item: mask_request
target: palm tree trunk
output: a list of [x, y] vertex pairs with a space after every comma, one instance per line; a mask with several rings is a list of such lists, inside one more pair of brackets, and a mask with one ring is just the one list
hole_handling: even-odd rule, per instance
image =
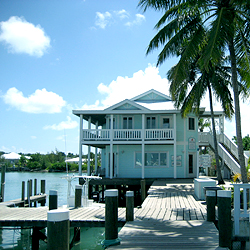
[[217, 139], [215, 125], [214, 115], [212, 99], [212, 93], [210, 83], [208, 83], [209, 96], [210, 106], [211, 113], [212, 127], [213, 136], [214, 144], [214, 150], [216, 163], [217, 169], [217, 176], [218, 184], [225, 184], [225, 183], [222, 177], [221, 170], [221, 166], [219, 160], [218, 147], [217, 143]]
[[232, 77], [232, 83], [234, 94], [235, 113], [236, 133], [238, 150], [238, 154], [241, 170], [242, 182], [244, 183], [248, 183], [244, 155], [242, 138], [241, 127], [241, 116], [240, 112], [239, 93], [239, 87], [237, 81], [236, 59], [236, 57], [234, 47], [233, 38], [229, 38], [229, 47], [231, 63]]

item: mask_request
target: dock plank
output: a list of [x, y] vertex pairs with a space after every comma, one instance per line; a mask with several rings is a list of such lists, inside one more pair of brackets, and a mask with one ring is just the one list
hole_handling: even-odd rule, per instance
[[193, 221], [167, 221], [159, 223], [155, 222], [150, 223], [149, 221], [136, 221], [127, 223], [120, 231], [119, 236], [121, 239], [121, 244], [117, 246], [109, 247], [109, 249], [178, 249], [218, 249], [218, 232], [216, 228], [213, 223], [202, 220], [202, 221], [197, 220]]

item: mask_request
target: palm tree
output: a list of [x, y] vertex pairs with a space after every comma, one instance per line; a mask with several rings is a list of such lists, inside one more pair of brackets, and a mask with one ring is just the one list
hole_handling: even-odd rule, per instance
[[[240, 77], [241, 83], [249, 87], [250, 83], [250, 40], [249, 36], [250, 32], [250, 0], [196, 0], [198, 1], [186, 0], [173, 1], [165, 0], [139, 0], [139, 6], [143, 7], [145, 11], [150, 7], [165, 12], [154, 28], [159, 30], [155, 37], [150, 41], [147, 52], [148, 53], [160, 46], [164, 46], [158, 57], [157, 65], [162, 64], [170, 55], [181, 56], [178, 72], [179, 76], [184, 75], [189, 61], [196, 57], [201, 47], [205, 46], [203, 55], [199, 60], [202, 68], [208, 71], [210, 64], [216, 65], [221, 58], [223, 53], [229, 51], [231, 68], [231, 79], [234, 96], [235, 119], [236, 125], [236, 133], [238, 145], [238, 153], [243, 183], [247, 183], [247, 175], [245, 165], [242, 139], [239, 97], [241, 93], [238, 84], [238, 78]], [[184, 51], [182, 51], [184, 42], [187, 42]]]
[[217, 141], [215, 125], [214, 113], [213, 108], [213, 100], [212, 89], [214, 90], [214, 94], [221, 103], [225, 113], [226, 117], [231, 118], [233, 114], [232, 100], [230, 92], [228, 88], [230, 84], [230, 75], [227, 67], [223, 67], [221, 64], [215, 67], [210, 64], [209, 71], [204, 70], [200, 70], [198, 62], [200, 61], [198, 56], [194, 61], [190, 63], [188, 72], [186, 70], [186, 76], [183, 76], [183, 78], [177, 77], [175, 70], [178, 70], [179, 66], [178, 64], [170, 69], [168, 73], [168, 78], [171, 84], [170, 87], [170, 92], [173, 99], [177, 108], [181, 108], [181, 114], [185, 117], [189, 113], [193, 111], [198, 115], [199, 113], [200, 103], [203, 97], [208, 90], [209, 94], [210, 108], [211, 112], [212, 128], [214, 144], [214, 148], [217, 170], [217, 178], [219, 184], [224, 184], [223, 178], [221, 172], [221, 168], [219, 160]]
[[200, 133], [201, 132], [203, 132], [205, 128], [209, 128], [210, 130], [211, 126], [211, 122], [210, 119], [199, 118], [198, 125]]

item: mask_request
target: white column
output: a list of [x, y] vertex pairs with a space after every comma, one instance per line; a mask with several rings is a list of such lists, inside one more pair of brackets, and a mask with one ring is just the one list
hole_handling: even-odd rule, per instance
[[219, 132], [220, 134], [224, 134], [224, 115], [223, 115], [219, 117], [220, 131]]
[[174, 114], [174, 177], [176, 180], [177, 176], [177, 171], [176, 160], [177, 154], [176, 149], [177, 151], [176, 144], [176, 140], [177, 142], [176, 137], [177, 136], [176, 129], [176, 114]]
[[[90, 154], [91, 148], [92, 147], [88, 146], [88, 160], [87, 171], [87, 175], [90, 176], [91, 175], [90, 164]], [[91, 128], [91, 117], [89, 117], [88, 122], [88, 130], [92, 129]], [[90, 134], [90, 131], [89, 132]]]
[[145, 142], [144, 144], [145, 140], [145, 114], [142, 114], [142, 136], [141, 134], [142, 138], [142, 179], [146, 178], [145, 177]]
[[197, 156], [196, 171], [196, 178], [199, 178], [199, 164], [200, 166], [199, 161], [199, 147], [198, 142], [196, 148], [197, 146], [196, 156]]
[[80, 115], [80, 121], [79, 136], [79, 176], [83, 175], [82, 174], [82, 147], [83, 131], [83, 115]]
[[113, 132], [114, 134], [113, 127], [113, 115], [111, 115], [111, 124], [110, 129], [111, 127], [110, 140], [110, 179], [114, 178], [113, 177]]

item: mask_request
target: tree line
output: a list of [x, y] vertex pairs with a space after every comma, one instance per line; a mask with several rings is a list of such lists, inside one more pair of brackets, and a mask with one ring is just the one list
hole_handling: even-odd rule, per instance
[[[0, 153], [0, 166], [5, 165], [8, 171], [38, 171], [59, 172], [67, 171], [72, 172], [76, 172], [79, 170], [79, 166], [77, 162], [69, 163], [65, 163], [66, 159], [70, 159], [78, 157], [78, 154], [68, 153], [66, 158], [66, 154], [57, 150], [56, 150], [46, 154], [37, 153], [29, 154], [18, 153], [22, 156], [17, 160], [12, 161], [8, 160], [1, 156], [6, 153], [2, 151]], [[87, 161], [88, 155], [83, 155], [82, 172], [87, 171]], [[91, 169], [94, 169], [95, 163], [95, 154], [91, 152], [90, 155], [90, 159]], [[100, 159], [100, 155], [98, 155], [98, 162]]]

